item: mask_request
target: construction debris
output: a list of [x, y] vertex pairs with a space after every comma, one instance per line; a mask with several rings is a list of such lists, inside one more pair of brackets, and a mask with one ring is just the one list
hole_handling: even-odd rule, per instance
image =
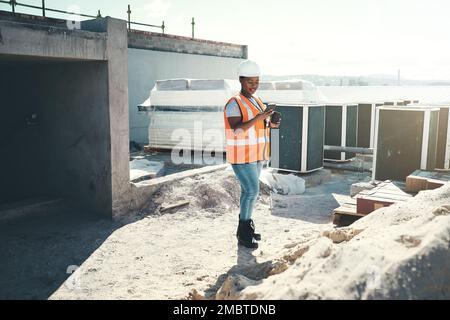
[[365, 216], [366, 215], [357, 213], [356, 203], [356, 199], [351, 198], [346, 202], [342, 203], [340, 207], [334, 209], [332, 219], [332, 223], [340, 227], [346, 226], [350, 225], [357, 220]]
[[181, 201], [173, 204], [165, 205], [163, 205], [161, 206], [160, 211], [161, 213], [164, 212], [171, 210], [175, 208], [179, 208], [190, 204], [190, 201]]
[[380, 184], [376, 187], [370, 190], [366, 190], [361, 192], [356, 196], [357, 208], [357, 214], [368, 214], [380, 208], [386, 207], [398, 202], [406, 201], [412, 197], [412, 195], [408, 194], [402, 190], [396, 185], [388, 180]]
[[399, 187], [400, 183], [394, 183], [388, 180], [383, 182], [377, 181], [355, 183], [351, 187], [351, 197], [344, 202], [337, 208], [333, 210], [332, 220], [334, 224], [340, 227], [351, 225], [354, 222], [368, 214], [380, 208], [386, 207], [398, 202], [404, 201], [412, 197], [411, 195], [405, 192]]

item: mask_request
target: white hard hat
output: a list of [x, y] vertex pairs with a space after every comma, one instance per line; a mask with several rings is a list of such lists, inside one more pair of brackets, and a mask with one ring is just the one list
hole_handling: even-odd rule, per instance
[[259, 77], [260, 75], [260, 69], [257, 63], [251, 60], [246, 60], [242, 62], [241, 62], [238, 68], [238, 73], [240, 77]]

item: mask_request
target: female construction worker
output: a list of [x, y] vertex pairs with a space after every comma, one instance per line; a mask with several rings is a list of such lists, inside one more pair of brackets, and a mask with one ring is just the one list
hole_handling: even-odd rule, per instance
[[226, 140], [226, 154], [227, 160], [232, 166], [234, 172], [240, 182], [241, 189], [239, 225], [237, 231], [238, 242], [248, 248], [256, 249], [258, 245], [256, 241], [261, 239], [260, 234], [255, 233], [255, 226], [251, 218], [253, 209], [259, 193], [259, 178], [264, 161], [269, 160], [270, 134], [270, 128], [278, 128], [280, 122], [272, 123], [269, 119], [274, 112], [273, 110], [268, 110], [261, 100], [254, 94], [259, 87], [260, 68], [254, 61], [246, 60], [239, 65], [239, 80], [241, 84], [241, 92], [230, 99], [227, 103], [224, 110], [224, 116]]

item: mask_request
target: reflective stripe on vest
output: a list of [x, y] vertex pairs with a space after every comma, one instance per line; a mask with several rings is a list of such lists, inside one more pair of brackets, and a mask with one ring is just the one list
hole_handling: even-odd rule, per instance
[[[226, 107], [225, 105], [224, 115], [226, 142], [226, 147], [227, 161], [233, 164], [248, 163], [265, 160], [269, 159], [270, 148], [269, 133], [269, 128], [265, 128], [264, 121], [258, 121], [251, 127], [245, 131], [240, 129], [236, 130], [231, 129], [226, 114]], [[242, 122], [246, 122], [254, 118], [260, 111], [249, 99], [242, 95], [236, 95], [229, 100], [226, 105], [233, 100], [236, 100], [242, 115]], [[253, 97], [263, 111], [265, 110], [265, 106], [259, 98], [255, 96]]]

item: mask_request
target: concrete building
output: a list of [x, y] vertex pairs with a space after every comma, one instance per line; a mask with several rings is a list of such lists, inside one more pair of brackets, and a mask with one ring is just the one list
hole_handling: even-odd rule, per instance
[[42, 197], [61, 198], [71, 205], [104, 217], [118, 218], [140, 207], [148, 198], [154, 186], [138, 186], [130, 183], [129, 166], [130, 117], [135, 141], [144, 143], [147, 136], [147, 116], [138, 114], [136, 106], [146, 98], [156, 79], [179, 77], [206, 77], [221, 78], [234, 77], [235, 67], [246, 56], [248, 47], [145, 32], [127, 31], [126, 22], [108, 17], [82, 22], [79, 29], [72, 30], [64, 20], [19, 14], [0, 11], [0, 209], [9, 203]]
[[3, 13], [0, 22], [0, 130], [1, 156], [0, 203], [4, 203], [47, 196], [63, 198], [72, 205], [106, 217], [113, 217], [122, 213], [122, 202], [129, 189], [129, 142], [127, 67], [127, 36], [125, 21], [107, 18], [83, 22], [80, 30], [71, 30], [61, 24], [51, 25], [52, 20], [38, 19], [26, 21]]

